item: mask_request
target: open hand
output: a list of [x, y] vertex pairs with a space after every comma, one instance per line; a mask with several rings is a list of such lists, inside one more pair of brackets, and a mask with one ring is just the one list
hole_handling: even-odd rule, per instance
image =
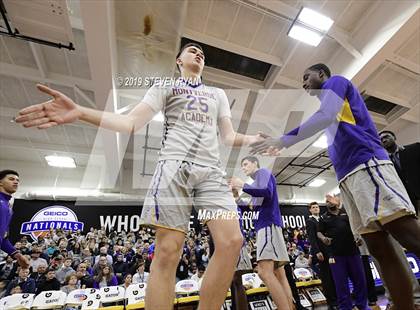
[[44, 129], [63, 124], [75, 122], [80, 117], [81, 113], [78, 105], [73, 102], [74, 101], [63, 94], [44, 85], [38, 84], [37, 88], [41, 91], [53, 97], [51, 100], [30, 106], [19, 111], [19, 115], [14, 119], [18, 123], [22, 123], [24, 127], [36, 127], [39, 129]]
[[260, 136], [264, 139], [250, 144], [251, 149], [250, 153], [254, 155], [255, 154], [265, 155], [272, 156], [276, 156], [280, 155], [280, 152], [283, 147], [281, 139], [277, 138], [274, 138], [264, 134], [264, 135], [260, 133]]

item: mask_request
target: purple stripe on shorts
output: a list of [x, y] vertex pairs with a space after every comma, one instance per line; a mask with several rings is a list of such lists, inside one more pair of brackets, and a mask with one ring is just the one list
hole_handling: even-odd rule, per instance
[[373, 159], [373, 161], [378, 165], [376, 166], [375, 167], [376, 171], [381, 179], [382, 179], [385, 185], [395, 194], [408, 206], [411, 204], [399, 193], [386, 182], [385, 179], [380, 171], [378, 167], [379, 163], [375, 160], [377, 159]]
[[375, 194], [374, 211], [377, 216], [378, 211], [379, 201], [379, 186], [375, 179], [374, 178], [367, 163], [365, 163], [366, 168], [369, 175], [371, 179], [375, 186]]
[[155, 205], [155, 211], [156, 219], [158, 222], [159, 218], [159, 208], [157, 200], [157, 196], [159, 188], [159, 186], [161, 178], [163, 171], [163, 166], [165, 162], [164, 160], [159, 167], [160, 168], [160, 172], [157, 174], [159, 175], [157, 181], [156, 187], [155, 189], [155, 193], [153, 194]]
[[259, 254], [260, 257], [262, 253], [266, 246], [268, 242], [267, 235], [267, 227], [265, 227], [265, 243], [261, 250]]
[[272, 226], [270, 226], [271, 238], [271, 240], [270, 240], [273, 247], [274, 253], [278, 259], [278, 255], [275, 249], [275, 247], [273, 243], [273, 235]]

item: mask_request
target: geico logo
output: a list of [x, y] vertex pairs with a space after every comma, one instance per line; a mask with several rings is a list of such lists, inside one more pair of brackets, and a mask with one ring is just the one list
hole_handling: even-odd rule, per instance
[[67, 216], [68, 214], [68, 212], [66, 211], [45, 211], [44, 210], [43, 215], [50, 216]]

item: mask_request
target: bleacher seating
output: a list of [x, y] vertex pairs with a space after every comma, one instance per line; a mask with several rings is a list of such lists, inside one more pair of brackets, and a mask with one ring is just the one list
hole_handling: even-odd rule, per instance
[[35, 294], [32, 294], [25, 293], [21, 294], [16, 294], [5, 297], [0, 300], [0, 310], [13, 310], [30, 309], [34, 300]]
[[138, 284], [133, 284], [128, 287], [125, 292], [126, 308], [126, 310], [134, 309], [138, 309], [140, 307], [144, 307], [144, 301], [147, 285], [146, 283], [136, 283]]
[[60, 309], [64, 306], [66, 301], [67, 295], [65, 292], [59, 291], [44, 291], [36, 296], [32, 304], [31, 310], [32, 309]]

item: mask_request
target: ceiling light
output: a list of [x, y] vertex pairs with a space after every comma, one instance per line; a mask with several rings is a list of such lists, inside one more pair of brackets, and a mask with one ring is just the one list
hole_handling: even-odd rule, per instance
[[318, 46], [321, 41], [323, 37], [319, 32], [306, 28], [306, 27], [295, 24], [296, 25], [293, 25], [288, 34], [288, 36], [305, 43], [314, 46]]
[[314, 179], [313, 181], [308, 184], [308, 186], [313, 187], [319, 187], [326, 183], [327, 182], [323, 179]]
[[323, 149], [328, 148], [328, 144], [327, 137], [325, 134], [322, 135], [311, 145], [318, 148], [322, 148]]
[[162, 113], [163, 112], [158, 112], [153, 118], [154, 121], [162, 122], [164, 121], [164, 117]]
[[322, 39], [326, 34], [331, 27], [334, 21], [328, 17], [308, 8], [302, 8], [296, 18], [293, 22], [287, 34], [289, 36], [295, 39], [303, 42], [310, 45], [314, 46], [318, 46]]
[[326, 32], [330, 29], [334, 21], [328, 17], [308, 8], [303, 8], [299, 14], [297, 20], [307, 25], [308, 26], [315, 28], [321, 31]]
[[61, 156], [49, 155], [50, 156], [45, 156], [45, 158], [49, 166], [55, 167], [68, 168], [76, 168], [76, 165], [74, 159], [70, 157], [65, 156]]

